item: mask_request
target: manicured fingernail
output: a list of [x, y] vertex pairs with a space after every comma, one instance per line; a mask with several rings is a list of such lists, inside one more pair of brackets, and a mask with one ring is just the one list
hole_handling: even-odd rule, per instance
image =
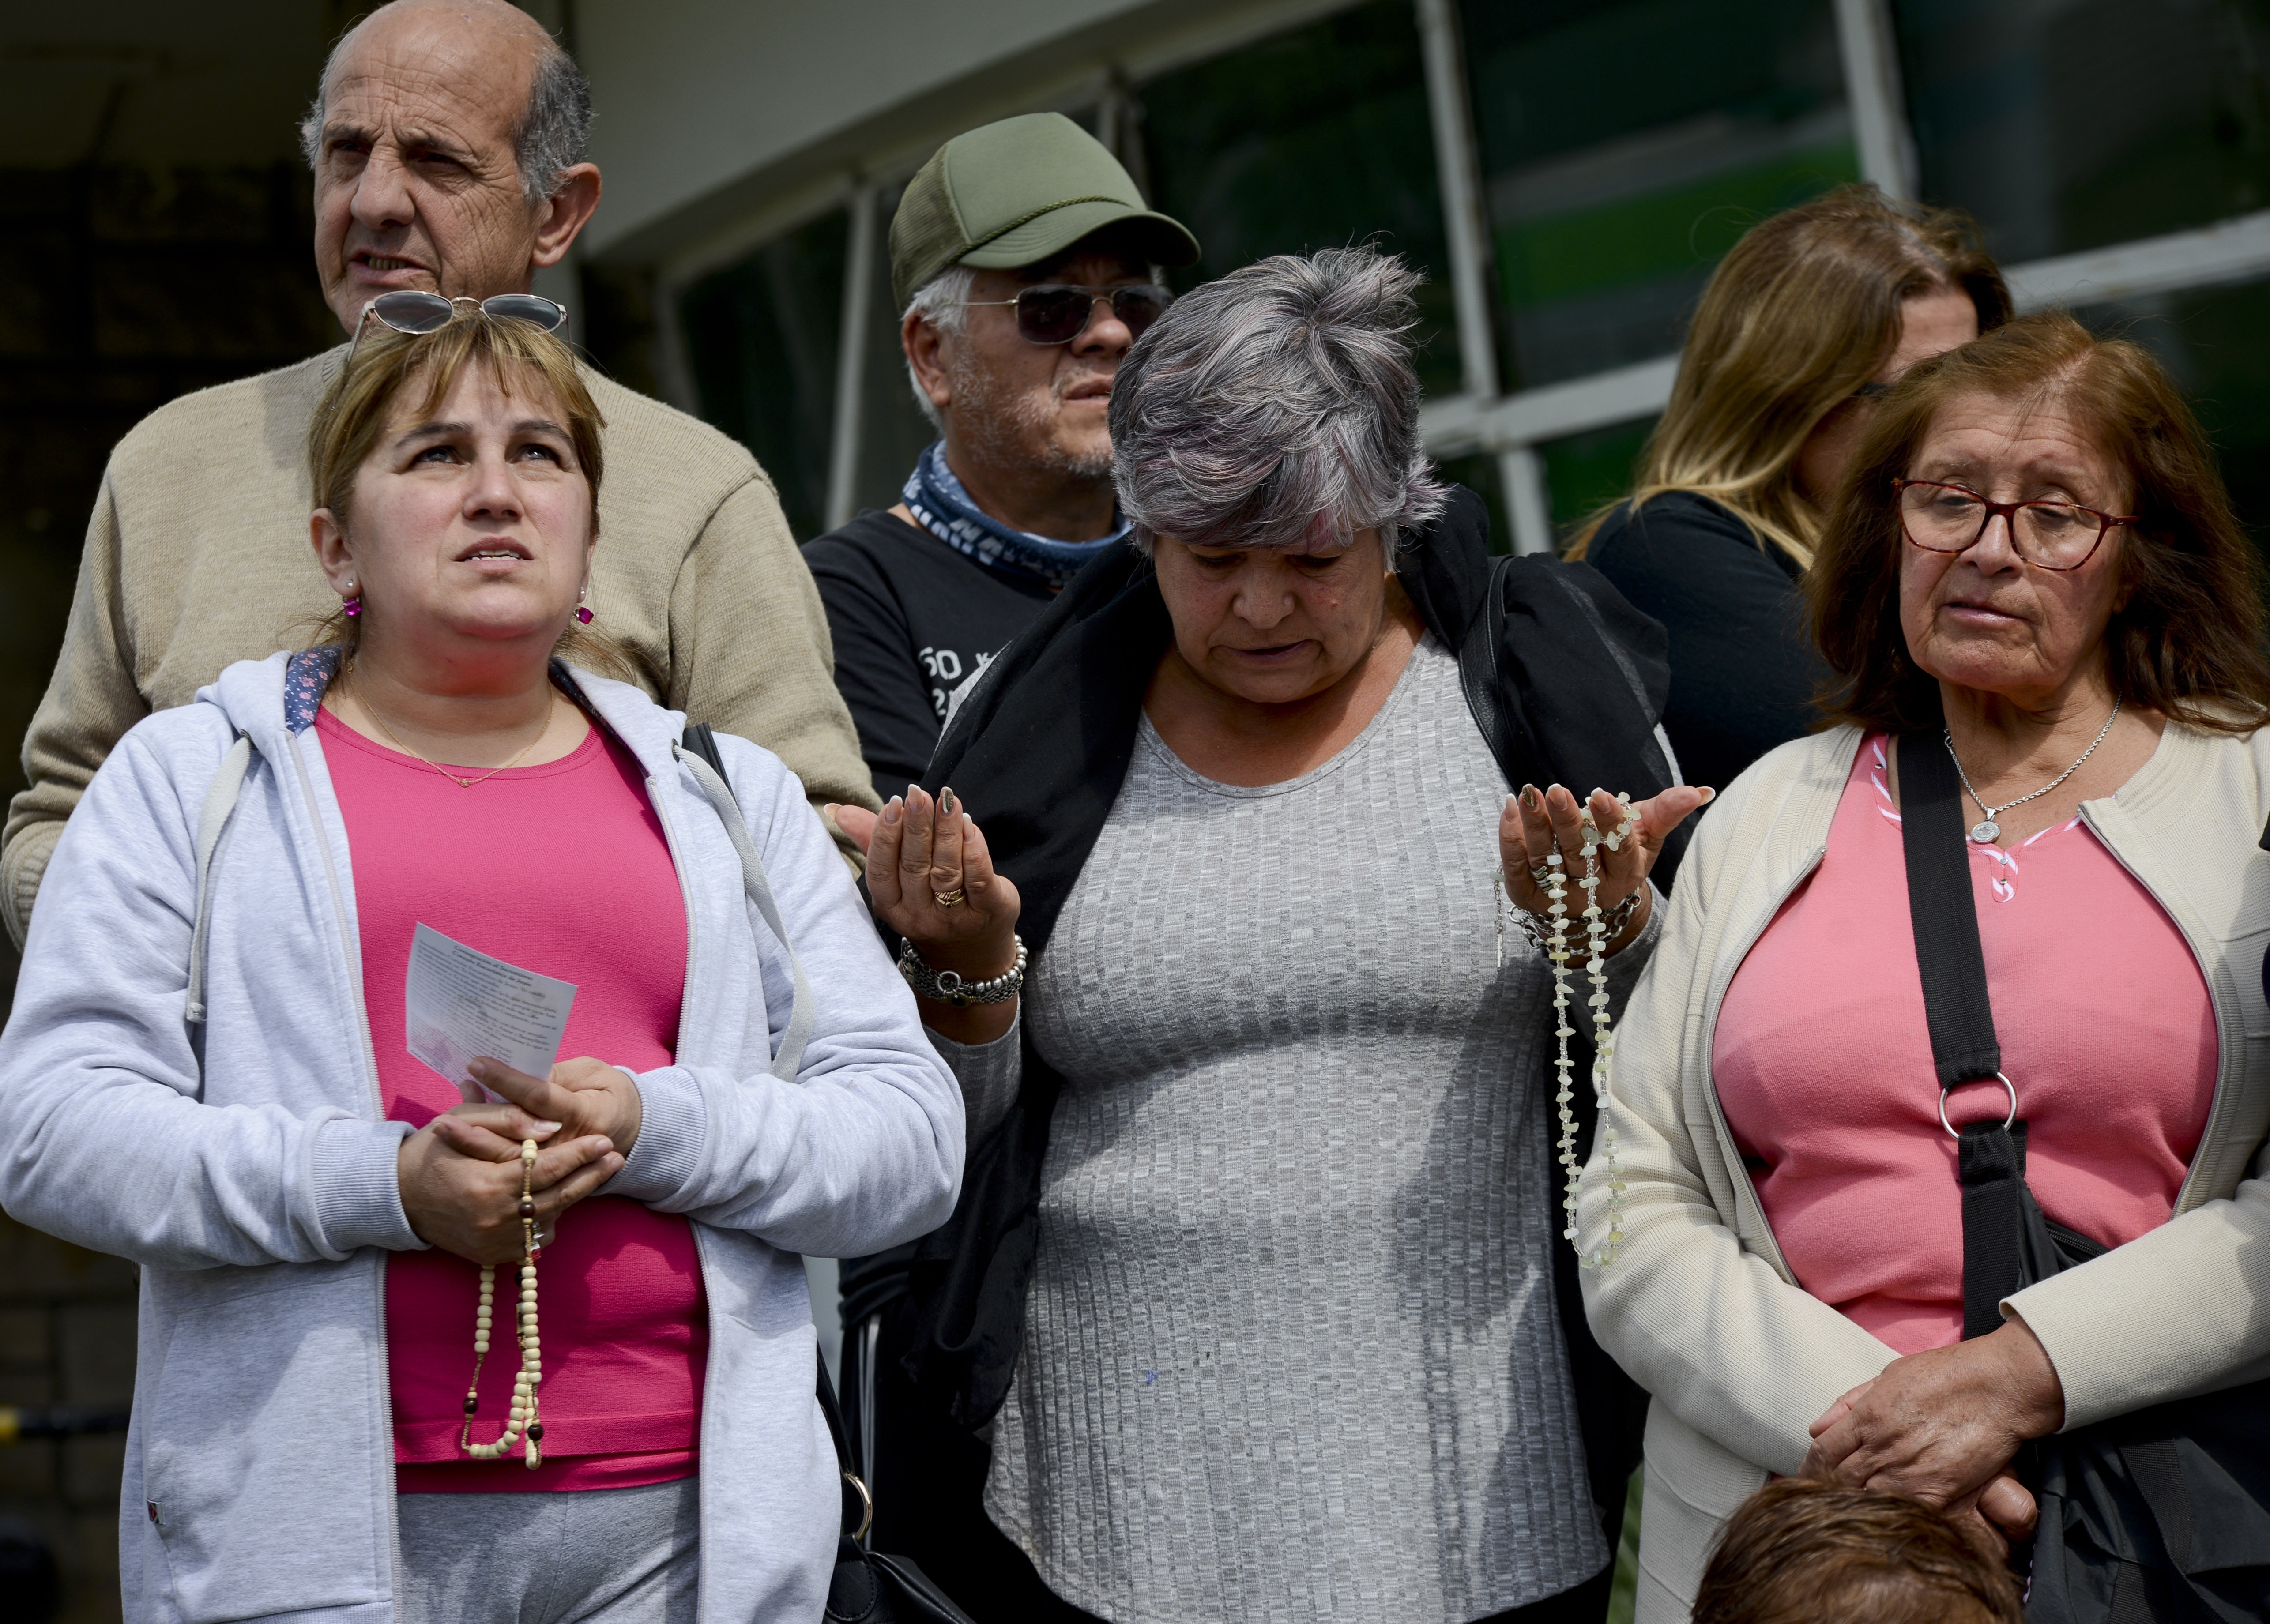
[[1715, 789], [1706, 786], [1702, 788], [1701, 792], [1702, 803], [1707, 804], [1715, 799], [1717, 793]]
[[1525, 808], [1534, 810], [1541, 798], [1536, 787], [1532, 784], [1525, 784], [1521, 790], [1519, 798], [1522, 805]]
[[901, 822], [903, 813], [903, 804], [901, 798], [894, 796], [883, 810], [880, 821], [886, 825], [896, 826]]
[[533, 1126], [533, 1132], [537, 1135], [548, 1135], [558, 1131], [561, 1124], [554, 1122], [538, 1122]]
[[947, 817], [953, 816], [956, 809], [956, 803], [954, 794], [950, 786], [942, 787], [938, 801], [938, 809], [941, 816]]

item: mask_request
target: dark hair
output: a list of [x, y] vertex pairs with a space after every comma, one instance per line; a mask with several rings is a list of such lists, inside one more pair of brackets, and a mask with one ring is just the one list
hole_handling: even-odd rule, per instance
[[2140, 523], [2116, 530], [2104, 545], [2118, 547], [2123, 601], [2103, 634], [2109, 684], [2119, 701], [2204, 730], [2245, 734], [2270, 719], [2270, 662], [2265, 662], [2259, 559], [2232, 511], [2216, 463], [2194, 416], [2159, 362], [2133, 342], [2097, 337], [2065, 312], [2029, 315], [1957, 349], [1918, 363], [1882, 402], [1836, 504], [1805, 590], [1817, 644], [1834, 676], [1822, 703], [1830, 721], [1898, 732], [1939, 726], [1942, 708], [1937, 681], [1911, 659], [1898, 606], [1903, 543], [1895, 486], [1941, 412], [1958, 398], [1982, 394], [2029, 411], [2052, 401], [2072, 413], [2126, 489], [2127, 512]]
[[[1981, 333], [1998, 328], [2012, 315], [2011, 295], [1967, 215], [1886, 198], [1873, 185], [1855, 183], [1772, 217], [1751, 228], [1715, 270], [1689, 325], [1670, 401], [1648, 444], [1632, 504], [1669, 491], [1695, 491], [1738, 515], [1756, 536], [1806, 567], [1814, 562], [1822, 516], [1798, 487], [1799, 454], [1816, 427], [1847, 404], [1897, 345], [1906, 300], [1943, 291], [1960, 291], [1970, 298]], [[1613, 507], [1595, 515], [1569, 555], [1580, 558]]]
[[1943, 1515], [1908, 1497], [1792, 1478], [1770, 1482], [1741, 1506], [1725, 1525], [1701, 1583], [1692, 1618], [1697, 1624], [2022, 1624], [2020, 1598], [2013, 1578]]

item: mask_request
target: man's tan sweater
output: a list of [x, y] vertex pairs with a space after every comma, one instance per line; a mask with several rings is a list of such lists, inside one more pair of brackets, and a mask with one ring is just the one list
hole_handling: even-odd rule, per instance
[[[0, 915], [20, 945], [45, 866], [70, 812], [116, 740], [146, 714], [184, 703], [230, 663], [302, 645], [338, 603], [313, 557], [304, 437], [322, 389], [344, 360], [345, 346], [293, 367], [183, 397], [143, 419], [114, 450], [93, 515], [61, 656], [23, 747], [28, 789], [11, 802], [0, 854]], [[831, 641], [821, 605], [768, 478], [743, 447], [686, 415], [587, 371], [605, 423], [605, 467], [591, 596], [597, 624], [631, 652], [640, 685], [668, 706], [770, 748], [801, 778], [812, 800], [876, 805], [851, 721], [834, 684]]]

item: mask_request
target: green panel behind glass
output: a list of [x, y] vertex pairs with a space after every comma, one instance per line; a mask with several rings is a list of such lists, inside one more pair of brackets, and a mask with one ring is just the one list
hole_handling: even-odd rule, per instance
[[1500, 300], [1502, 369], [1510, 388], [1535, 387], [1675, 351], [1695, 299], [1716, 262], [1751, 224], [1858, 176], [1829, 0], [1554, 0], [1516, 6], [1484, 0], [1462, 4], [1468, 70]]
[[2216, 449], [2235, 508], [2260, 546], [2270, 543], [2270, 281], [2081, 309], [2075, 313], [2097, 331], [2132, 338], [2155, 352], [2177, 377]]
[[1544, 462], [1552, 520], [1563, 544], [1595, 513], [1620, 500], [1632, 488], [1638, 459], [1657, 419], [1651, 417], [1539, 443], [1538, 449]]
[[1183, 289], [1269, 255], [1307, 252], [1369, 240], [1402, 255], [1429, 275], [1421, 297], [1419, 371], [1430, 395], [1457, 390], [1461, 376], [1419, 34], [1411, 0], [1376, 0], [1213, 60], [1154, 79], [1140, 89], [1149, 192], [1154, 205], [1188, 225], [1201, 242], [1205, 258], [1173, 278]]
[[1895, 0], [1902, 75], [1927, 198], [1968, 209], [1982, 222], [1990, 248], [2009, 263], [2200, 226], [2270, 205], [2270, 16], [2259, 0]]
[[1858, 176], [1857, 152], [1850, 141], [1836, 141], [1803, 151], [1781, 160], [1599, 208], [1501, 227], [1495, 234], [1502, 296], [1510, 308], [1530, 308], [1570, 297], [1670, 277], [1693, 278], [1714, 264], [1752, 224]]
[[685, 345], [702, 418], [746, 446], [773, 478], [794, 536], [806, 541], [823, 529], [849, 230], [849, 215], [839, 211], [776, 240], [738, 263], [694, 284], [679, 303]]

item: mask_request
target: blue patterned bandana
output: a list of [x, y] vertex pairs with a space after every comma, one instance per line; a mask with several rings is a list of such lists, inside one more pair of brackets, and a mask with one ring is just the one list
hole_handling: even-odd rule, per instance
[[946, 463], [940, 441], [923, 451], [903, 489], [902, 500], [918, 523], [949, 546], [991, 567], [1037, 579], [1059, 589], [1093, 559], [1128, 534], [1132, 526], [1123, 519], [1107, 537], [1090, 542], [1062, 542], [1013, 529], [978, 509]]

